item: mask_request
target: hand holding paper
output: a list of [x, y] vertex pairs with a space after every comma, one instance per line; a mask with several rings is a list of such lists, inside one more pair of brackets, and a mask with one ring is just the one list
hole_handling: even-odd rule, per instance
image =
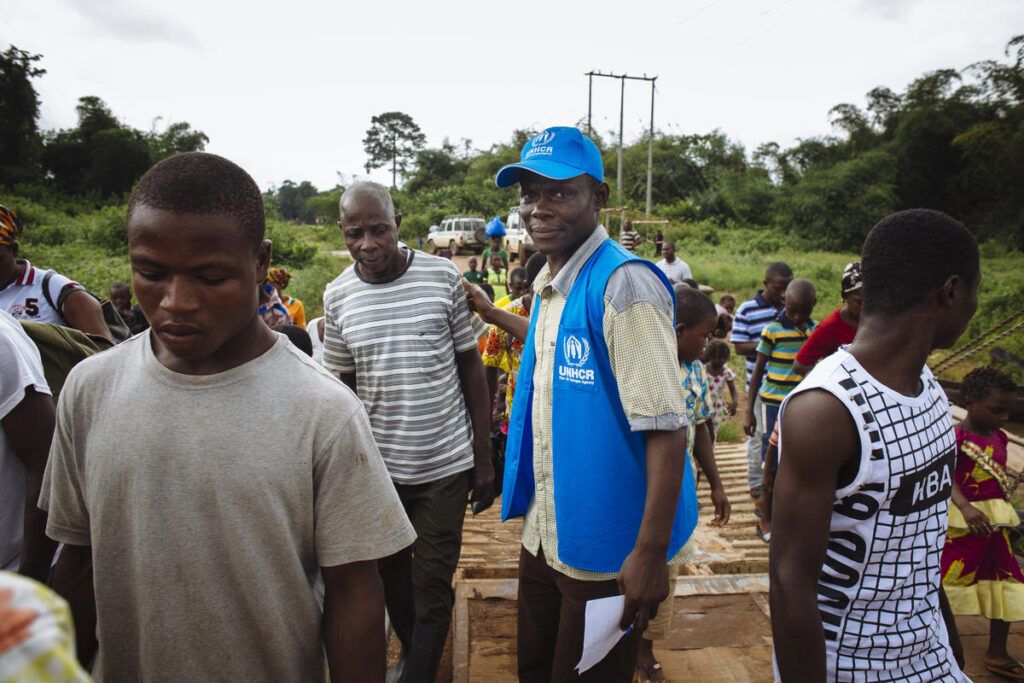
[[620, 628], [625, 598], [621, 595], [597, 599], [587, 601], [585, 616], [583, 651], [576, 669], [581, 674], [599, 663], [632, 628], [624, 630]]

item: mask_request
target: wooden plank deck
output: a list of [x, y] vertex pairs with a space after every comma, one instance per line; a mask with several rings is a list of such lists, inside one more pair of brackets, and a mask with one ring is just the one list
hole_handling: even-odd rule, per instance
[[[683, 566], [675, 595], [672, 637], [656, 644], [655, 652], [662, 664], [668, 681], [772, 681], [771, 633], [767, 591], [768, 546], [756, 538], [753, 502], [747, 491], [745, 444], [719, 444], [716, 457], [732, 507], [731, 523], [722, 530], [709, 527], [707, 512], [712, 509], [707, 484], [698, 488], [702, 516], [695, 534], [697, 550], [693, 563]], [[438, 681], [515, 681], [516, 570], [520, 548], [521, 521], [500, 524], [498, 505], [476, 517], [467, 517], [464, 528], [463, 548], [455, 583], [456, 599], [449, 645], [442, 661]], [[967, 658], [966, 674], [974, 681], [1002, 680], [985, 671], [982, 660], [988, 637], [988, 621], [980, 617], [959, 617], [957, 621]], [[1024, 623], [1011, 626], [1010, 653], [1024, 659]], [[1011, 453], [1011, 470], [1024, 466], [1024, 450]], [[393, 662], [398, 653], [395, 642], [390, 647]]]

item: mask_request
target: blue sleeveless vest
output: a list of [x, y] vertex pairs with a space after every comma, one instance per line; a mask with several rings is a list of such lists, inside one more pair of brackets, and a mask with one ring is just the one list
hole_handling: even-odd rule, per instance
[[[642, 520], [646, 494], [646, 435], [631, 431], [622, 407], [603, 332], [604, 296], [606, 285], [613, 271], [630, 260], [646, 264], [662, 280], [674, 299], [674, 290], [664, 274], [650, 262], [639, 259], [608, 238], [582, 268], [570, 292], [560, 320], [556, 343], [552, 409], [553, 479], [559, 561], [579, 569], [600, 572], [618, 572], [627, 555], [633, 550]], [[502, 520], [524, 515], [534, 495], [532, 412], [535, 357], [535, 328], [540, 306], [535, 303], [521, 361], [508, 431], [502, 503]], [[666, 559], [672, 558], [689, 538], [698, 521], [694, 478], [688, 457], [683, 453], [684, 477]]]

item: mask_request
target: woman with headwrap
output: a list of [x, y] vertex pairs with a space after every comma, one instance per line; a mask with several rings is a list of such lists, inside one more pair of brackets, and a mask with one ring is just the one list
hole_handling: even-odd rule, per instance
[[267, 280], [276, 290], [284, 306], [287, 310], [294, 324], [305, 329], [306, 322], [303, 303], [299, 300], [285, 294], [284, 292], [292, 276], [283, 268], [274, 268], [269, 271]]
[[0, 308], [20, 320], [49, 323], [74, 328], [86, 333], [98, 335], [113, 341], [103, 316], [103, 312], [98, 301], [79, 284], [54, 271], [34, 267], [26, 260], [18, 258], [19, 250], [17, 239], [23, 234], [23, 225], [14, 211], [0, 204]]

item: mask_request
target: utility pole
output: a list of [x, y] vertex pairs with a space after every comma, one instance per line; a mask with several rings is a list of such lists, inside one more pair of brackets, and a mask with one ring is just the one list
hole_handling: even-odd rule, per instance
[[651, 108], [649, 138], [648, 163], [646, 198], [646, 213], [649, 217], [651, 213], [652, 195], [652, 179], [653, 157], [653, 142], [654, 130], [653, 126], [655, 91], [655, 82], [657, 77], [656, 76], [651, 79]]
[[587, 135], [591, 138], [593, 137], [592, 132], [591, 118], [592, 112], [592, 99], [593, 77], [592, 73], [588, 75], [588, 106], [587, 129]]
[[622, 172], [624, 112], [624, 89], [626, 80], [639, 80], [651, 82], [652, 89], [651, 96], [651, 114], [649, 132], [648, 168], [647, 181], [646, 212], [649, 216], [651, 208], [653, 156], [653, 138], [654, 128], [653, 123], [655, 88], [655, 83], [657, 76], [649, 77], [645, 74], [641, 76], [632, 76], [625, 74], [604, 73], [600, 71], [591, 70], [585, 74], [589, 78], [588, 93], [588, 136], [592, 136], [591, 118], [592, 114], [592, 91], [593, 77], [604, 77], [620, 79], [620, 119], [617, 166], [617, 204], [622, 207]]
[[622, 206], [622, 168], [623, 146], [624, 101], [625, 76], [620, 81], [621, 85], [620, 92], [620, 121], [617, 168], [617, 206]]

